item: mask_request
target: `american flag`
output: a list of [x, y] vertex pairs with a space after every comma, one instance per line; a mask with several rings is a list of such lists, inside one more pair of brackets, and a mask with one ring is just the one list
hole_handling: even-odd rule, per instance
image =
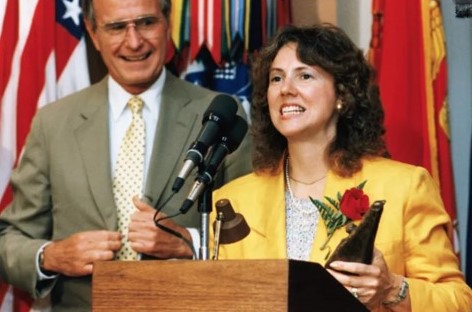
[[[0, 0], [0, 97], [1, 101], [0, 114], [0, 212], [4, 209], [12, 198], [8, 184], [10, 175], [17, 162], [30, 129], [30, 123], [37, 109], [61, 97], [90, 85], [82, 18], [79, 0]], [[31, 301], [27, 295], [0, 281], [0, 311], [30, 311]]]

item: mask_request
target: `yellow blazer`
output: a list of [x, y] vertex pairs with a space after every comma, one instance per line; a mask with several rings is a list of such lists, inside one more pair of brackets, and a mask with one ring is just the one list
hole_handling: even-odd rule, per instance
[[[338, 191], [343, 194], [345, 190], [357, 186], [365, 180], [364, 193], [368, 195], [371, 203], [377, 200], [386, 200], [374, 246], [382, 252], [390, 271], [407, 277], [409, 282], [412, 311], [470, 311], [472, 303], [472, 293], [470, 288], [466, 285], [448, 236], [451, 235], [451, 222], [444, 208], [435, 182], [425, 169], [382, 158], [364, 159], [362, 170], [349, 178], [342, 178], [332, 172], [328, 173], [325, 191], [325, 196], [336, 198]], [[232, 181], [213, 193], [213, 202], [225, 198], [229, 199], [235, 210], [244, 216], [251, 230], [249, 236], [239, 242], [220, 246], [219, 259], [286, 259], [285, 194], [284, 175], [281, 171], [278, 175], [257, 175], [253, 173]], [[328, 249], [320, 250], [327, 237], [326, 227], [320, 217], [310, 258], [312, 262], [325, 263]], [[335, 232], [328, 244], [332, 251], [348, 233], [342, 228]], [[216, 217], [213, 212], [211, 222]], [[375, 311], [385, 311], [382, 307]]]

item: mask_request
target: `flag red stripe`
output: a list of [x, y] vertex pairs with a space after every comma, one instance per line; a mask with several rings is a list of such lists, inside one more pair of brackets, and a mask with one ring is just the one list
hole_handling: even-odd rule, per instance
[[44, 73], [47, 61], [53, 51], [54, 43], [54, 37], [53, 35], [55, 27], [55, 5], [54, 1], [40, 1], [37, 6], [27, 41], [23, 53], [21, 60], [18, 94], [17, 121], [17, 155], [20, 155], [20, 153], [30, 129], [30, 125], [33, 117], [36, 112], [38, 99], [44, 87], [45, 81]]
[[67, 30], [63, 26], [58, 23], [54, 23], [55, 25], [55, 47], [56, 51], [61, 51], [55, 54], [56, 60], [56, 69], [57, 79], [60, 77], [70, 58], [70, 56], [76, 48], [79, 41], [75, 37], [70, 35]]
[[268, 38], [267, 37], [267, 5], [265, 0], [260, 0], [261, 2], [261, 25], [262, 39], [262, 43], [264, 43], [266, 42]]
[[25, 292], [14, 288], [13, 291], [14, 296], [13, 305], [13, 311], [18, 312], [29, 312], [31, 309], [32, 302], [32, 298]]
[[277, 27], [279, 27], [283, 25], [290, 24], [292, 15], [291, 12], [291, 4], [289, 0], [277, 0], [277, 17], [276, 15], [277, 23]]
[[190, 61], [193, 61], [198, 53], [200, 49], [199, 38], [199, 34], [198, 32], [199, 28], [199, 24], [200, 22], [198, 18], [199, 16], [199, 8], [200, 4], [199, 1], [192, 1], [190, 4], [190, 10], [192, 18], [190, 19], [191, 24], [190, 33]]
[[10, 203], [13, 197], [12, 195], [12, 191], [10, 185], [7, 185], [7, 186], [4, 192], [2, 198], [1, 196], [0, 207], [0, 212]]
[[18, 0], [8, 0], [6, 7], [5, 17], [2, 28], [3, 30], [0, 37], [0, 55], [2, 56], [0, 64], [0, 99], [2, 98], [10, 77], [12, 60], [17, 43], [18, 39], [18, 31], [19, 15]]
[[1, 304], [4, 300], [6, 294], [9, 288], [9, 285], [4, 283], [0, 281], [0, 306]]

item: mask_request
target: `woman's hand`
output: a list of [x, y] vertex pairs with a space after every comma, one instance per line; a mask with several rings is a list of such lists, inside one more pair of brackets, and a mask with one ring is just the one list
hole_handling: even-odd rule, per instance
[[[390, 273], [382, 254], [379, 250], [375, 249], [373, 261], [371, 265], [360, 263], [337, 261], [331, 263], [328, 272], [342, 284], [368, 308], [371, 310], [379, 307], [385, 301], [392, 296], [397, 294], [390, 294], [395, 291], [395, 286], [401, 284], [396, 280], [403, 277]], [[341, 272], [351, 273], [352, 275], [346, 274]]]

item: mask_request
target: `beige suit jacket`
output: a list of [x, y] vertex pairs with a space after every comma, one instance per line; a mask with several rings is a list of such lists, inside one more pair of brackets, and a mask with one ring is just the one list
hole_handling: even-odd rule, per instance
[[[98, 84], [44, 107], [35, 116], [22, 160], [12, 176], [12, 184], [14, 188], [14, 201], [0, 217], [0, 273], [2, 279], [37, 296], [40, 291], [52, 286], [50, 282], [38, 282], [35, 267], [35, 255], [40, 246], [49, 240], [61, 240], [76, 232], [102, 229], [117, 230], [117, 218], [111, 183], [112, 179], [109, 146], [107, 83], [105, 79]], [[180, 80], [168, 72], [163, 90], [161, 107], [145, 189], [145, 196], [156, 208], [172, 193], [171, 188], [175, 178], [183, 163], [186, 151], [195, 139], [202, 125], [202, 116], [216, 93]], [[51, 293], [55, 311], [90, 311], [90, 276], [78, 278], [59, 276]], [[216, 181], [217, 185], [249, 172], [251, 167], [249, 143], [246, 139], [236, 152], [228, 156]], [[185, 185], [166, 206], [164, 211], [168, 213], [177, 212], [188, 194], [193, 181], [192, 175]], [[199, 227], [199, 219], [196, 204], [188, 213], [176, 219], [181, 225], [188, 227]], [[241, 106], [237, 114], [244, 114]]]

